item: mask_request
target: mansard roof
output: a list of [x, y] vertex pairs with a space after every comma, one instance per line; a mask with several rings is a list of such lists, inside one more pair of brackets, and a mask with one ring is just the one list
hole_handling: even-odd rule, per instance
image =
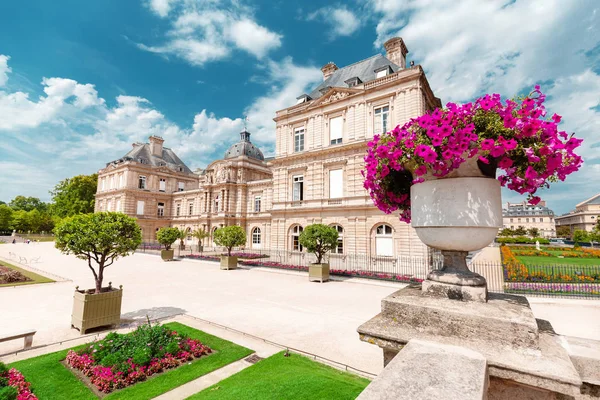
[[393, 73], [401, 69], [400, 67], [381, 54], [378, 54], [371, 57], [344, 67], [337, 70], [312, 91], [309, 95], [312, 99], [317, 99], [323, 95], [322, 89], [340, 87], [349, 88], [347, 81], [356, 78], [363, 82], [367, 82], [376, 79], [376, 71], [384, 69], [389, 66]]
[[189, 167], [176, 155], [172, 149], [164, 147], [162, 149], [162, 156], [152, 155], [149, 143], [137, 143], [127, 154], [120, 159], [107, 164], [107, 166], [115, 162], [126, 161], [135, 161], [140, 163], [157, 167], [163, 166], [177, 172], [181, 172], [189, 174], [193, 174]]

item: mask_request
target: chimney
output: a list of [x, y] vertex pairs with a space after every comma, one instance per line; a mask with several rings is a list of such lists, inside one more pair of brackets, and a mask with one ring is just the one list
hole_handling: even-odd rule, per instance
[[162, 157], [162, 154], [164, 139], [158, 136], [150, 136], [149, 138], [151, 154], [155, 156]]
[[321, 70], [323, 73], [323, 80], [325, 80], [331, 76], [338, 68], [334, 62], [329, 62], [321, 68]]
[[398, 65], [402, 69], [406, 68], [406, 55], [408, 51], [401, 37], [395, 37], [390, 39], [384, 43], [384, 47], [386, 51], [386, 56], [389, 60]]

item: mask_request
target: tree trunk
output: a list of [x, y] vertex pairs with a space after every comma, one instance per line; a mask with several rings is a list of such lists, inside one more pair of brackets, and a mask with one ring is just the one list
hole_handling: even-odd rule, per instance
[[102, 284], [103, 278], [103, 267], [100, 267], [97, 279], [95, 280], [96, 286], [95, 293], [97, 294], [101, 293]]
[[232, 247], [228, 247], [228, 256], [231, 256], [231, 253]]

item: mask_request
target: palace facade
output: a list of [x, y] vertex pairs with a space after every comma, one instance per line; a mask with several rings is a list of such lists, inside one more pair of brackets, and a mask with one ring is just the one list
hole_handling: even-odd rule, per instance
[[510, 203], [509, 201], [503, 209], [503, 228], [508, 228], [513, 230], [522, 227], [527, 230], [534, 228], [538, 229], [540, 236], [546, 238], [556, 238], [555, 216], [554, 212], [546, 206], [546, 201], [541, 201], [536, 205], [532, 205], [525, 201], [519, 203]]
[[362, 171], [367, 142], [373, 137], [441, 105], [429, 87], [424, 71], [419, 65], [406, 65], [407, 48], [401, 38], [392, 38], [385, 43], [386, 56], [379, 54], [340, 69], [331, 61], [322, 68], [323, 82], [309, 93], [299, 94], [297, 104], [277, 112], [274, 117], [276, 134], [275, 156], [267, 160], [251, 140], [251, 134], [245, 130], [240, 133], [240, 140], [229, 148], [221, 159], [214, 161], [203, 170], [192, 172], [157, 136], [149, 137], [149, 143], [137, 143], [124, 157], [108, 163], [99, 173], [99, 183], [96, 198], [96, 210], [120, 211], [137, 218], [146, 242], [154, 241], [156, 230], [164, 226], [172, 226], [191, 231], [200, 228], [212, 233], [218, 227], [236, 224], [245, 228], [248, 240], [246, 248], [302, 251], [297, 237], [308, 224], [321, 223], [336, 227], [341, 236], [335, 252], [389, 256], [425, 256], [427, 249], [408, 224], [400, 222], [397, 215], [386, 215], [374, 206], [363, 186]]

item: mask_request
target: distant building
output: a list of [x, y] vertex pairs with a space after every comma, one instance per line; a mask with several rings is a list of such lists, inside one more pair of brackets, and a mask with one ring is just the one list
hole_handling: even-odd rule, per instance
[[600, 192], [594, 196], [576, 205], [575, 210], [563, 215], [556, 217], [556, 223], [557, 227], [562, 226], [568, 226], [572, 232], [576, 230], [584, 230], [589, 232], [593, 229], [597, 222], [598, 218], [600, 218]]
[[541, 201], [538, 205], [531, 205], [526, 201], [519, 203], [511, 203], [507, 202], [505, 207], [503, 207], [503, 228], [517, 229], [520, 225], [526, 229], [537, 228], [540, 236], [548, 238], [556, 236], [555, 221], [555, 215], [553, 211], [547, 207], [545, 201]]
[[[322, 67], [323, 81], [307, 94], [299, 94], [296, 104], [276, 112], [274, 116], [276, 136], [274, 159], [265, 159], [261, 151], [250, 141], [250, 133], [245, 130], [240, 134], [240, 140], [229, 148], [222, 158], [212, 162], [204, 170], [193, 172], [169, 149], [163, 146], [163, 140], [153, 135], [146, 144], [135, 144], [132, 150], [120, 159], [109, 162], [100, 172], [95, 211], [120, 211], [137, 218], [145, 241], [154, 241], [159, 227], [172, 226], [191, 231], [200, 228], [212, 233], [219, 227], [240, 224], [247, 232], [247, 248], [285, 250], [291, 252], [302, 252], [299, 235], [308, 224], [321, 223], [334, 227], [339, 233], [339, 243], [333, 254], [369, 254], [373, 256], [425, 256], [428, 250], [410, 225], [400, 221], [397, 215], [387, 215], [376, 208], [363, 186], [362, 170], [368, 141], [376, 134], [381, 134], [441, 105], [440, 99], [435, 97], [420, 66], [406, 64], [407, 49], [401, 38], [392, 38], [385, 43], [386, 55], [378, 54], [353, 64], [340, 68], [331, 62]], [[188, 244], [195, 242], [188, 236]], [[209, 237], [207, 245], [214, 244]]]

